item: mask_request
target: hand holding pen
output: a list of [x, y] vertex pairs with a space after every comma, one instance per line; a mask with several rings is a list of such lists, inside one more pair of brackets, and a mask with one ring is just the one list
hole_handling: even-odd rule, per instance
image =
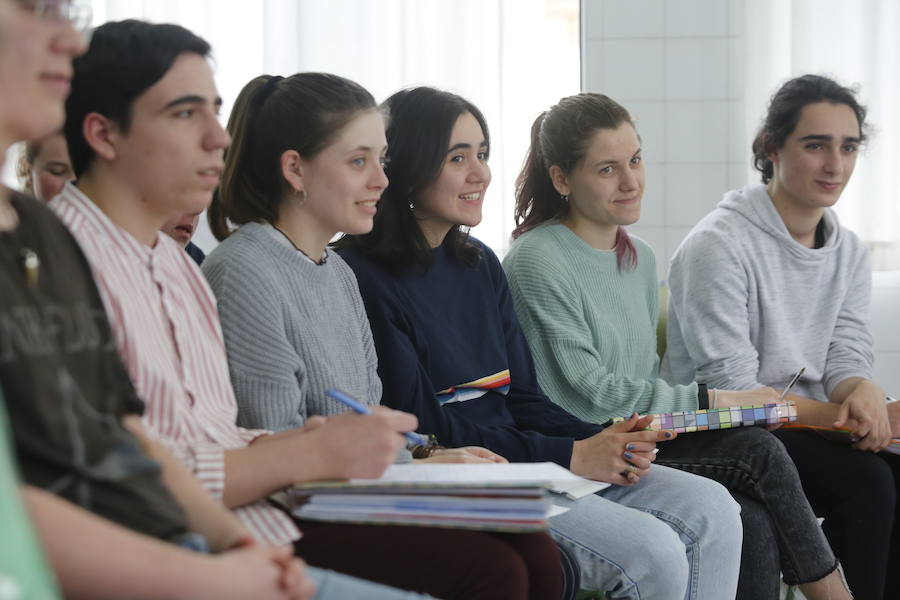
[[[345, 393], [335, 388], [330, 388], [324, 393], [331, 398], [349, 407], [356, 413], [366, 415], [371, 415], [373, 410], [351, 397]], [[415, 432], [404, 432], [403, 434], [411, 444], [416, 445], [427, 446], [429, 442], [428, 437]]]

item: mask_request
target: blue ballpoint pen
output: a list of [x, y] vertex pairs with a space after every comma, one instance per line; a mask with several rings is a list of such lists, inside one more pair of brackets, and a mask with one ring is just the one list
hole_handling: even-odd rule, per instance
[[[365, 415], [371, 415], [372, 411], [367, 407], [345, 393], [335, 388], [330, 388], [324, 393], [328, 396], [339, 402], [343, 403], [357, 413]], [[404, 432], [403, 434], [411, 444], [427, 446], [429, 442], [426, 436], [420, 434], [415, 432]]]

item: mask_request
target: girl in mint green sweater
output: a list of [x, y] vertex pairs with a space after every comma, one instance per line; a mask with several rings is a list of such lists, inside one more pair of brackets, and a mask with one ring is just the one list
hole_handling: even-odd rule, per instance
[[[720, 390], [709, 392], [699, 383], [671, 386], [659, 378], [655, 336], [658, 314], [658, 290], [653, 252], [643, 241], [630, 237], [623, 227], [639, 220], [644, 181], [641, 142], [628, 112], [610, 98], [597, 94], [581, 94], [565, 98], [535, 121], [530, 152], [517, 182], [515, 243], [504, 261], [516, 310], [532, 351], [541, 388], [555, 401], [583, 419], [598, 422], [635, 412], [665, 412], [710, 406], [710, 398], [720, 406], [768, 403], [778, 398], [770, 388], [739, 392]], [[727, 486], [742, 506], [744, 541], [738, 598], [777, 597], [779, 569], [787, 583], [800, 585], [807, 598], [849, 598], [836, 570], [837, 562], [809, 506], [791, 460], [780, 443], [763, 428], [742, 428], [681, 436], [661, 448], [656, 462], [710, 477]]]

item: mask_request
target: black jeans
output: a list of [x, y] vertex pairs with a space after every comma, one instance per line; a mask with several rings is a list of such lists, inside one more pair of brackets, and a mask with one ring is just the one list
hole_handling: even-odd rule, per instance
[[775, 435], [782, 441], [796, 464], [806, 495], [817, 515], [824, 518], [822, 527], [843, 567], [850, 588], [857, 600], [899, 599], [900, 595], [900, 531], [897, 499], [900, 494], [900, 456], [886, 453], [875, 454], [858, 451], [848, 446], [824, 439], [812, 432], [796, 431], [776, 431]]
[[779, 583], [779, 568], [786, 583], [797, 584], [817, 581], [837, 568], [837, 561], [806, 497], [794, 464], [781, 442], [765, 429], [754, 426], [734, 429], [682, 434], [674, 440], [659, 444], [657, 463], [687, 471], [715, 480], [724, 485], [741, 505], [744, 531], [738, 598], [758, 600], [778, 598]]

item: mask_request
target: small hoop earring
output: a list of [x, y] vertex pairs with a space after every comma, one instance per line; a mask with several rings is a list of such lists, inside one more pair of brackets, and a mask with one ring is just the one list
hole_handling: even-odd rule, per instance
[[307, 192], [304, 190], [295, 190], [295, 194], [297, 198], [297, 204], [302, 205], [306, 202], [307, 198]]

